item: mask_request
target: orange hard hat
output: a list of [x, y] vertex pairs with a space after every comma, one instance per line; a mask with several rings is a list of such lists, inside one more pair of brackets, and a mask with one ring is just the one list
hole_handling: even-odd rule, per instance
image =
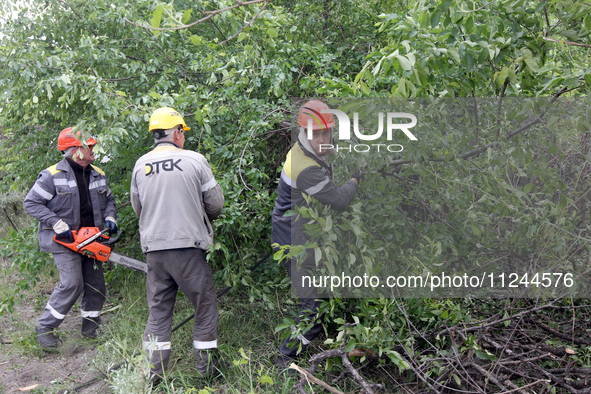
[[74, 133], [72, 127], [68, 127], [60, 132], [58, 139], [58, 145], [57, 143], [58, 150], [63, 151], [70, 147], [82, 147], [83, 145], [82, 140], [86, 141], [86, 145], [91, 146], [96, 144], [97, 140], [85, 131], [78, 131]]
[[326, 109], [330, 109], [327, 104], [319, 100], [312, 100], [307, 102], [300, 108], [298, 120], [298, 125], [305, 128], [308, 128], [308, 121], [311, 120], [313, 130], [328, 129], [335, 127], [335, 122], [332, 113], [321, 113], [321, 110]]

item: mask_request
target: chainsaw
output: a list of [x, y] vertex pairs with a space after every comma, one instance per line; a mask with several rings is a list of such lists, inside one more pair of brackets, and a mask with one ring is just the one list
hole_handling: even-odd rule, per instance
[[82, 227], [79, 231], [71, 230], [75, 241], [71, 242], [60, 241], [54, 235], [54, 241], [68, 248], [85, 256], [104, 262], [111, 262], [140, 272], [147, 273], [147, 263], [116, 253], [112, 251], [113, 245], [120, 240], [124, 232], [122, 229], [116, 237], [111, 237], [105, 234], [110, 230], [106, 228], [100, 232], [99, 227]]

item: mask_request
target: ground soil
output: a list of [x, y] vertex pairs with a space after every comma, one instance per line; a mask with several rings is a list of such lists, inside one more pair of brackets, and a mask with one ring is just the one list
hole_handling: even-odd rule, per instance
[[[15, 306], [14, 313], [0, 317], [0, 393], [20, 393], [24, 392], [43, 393], [59, 393], [74, 392], [72, 389], [101, 375], [94, 360], [98, 353], [97, 348], [103, 341], [86, 339], [80, 334], [81, 320], [78, 310], [71, 310], [59, 329], [60, 345], [56, 351], [50, 352], [45, 351], [37, 345], [34, 331], [36, 321], [42, 312], [43, 304], [37, 305], [31, 301], [23, 300]], [[76, 392], [93, 393], [110, 393], [108, 383], [101, 381], [82, 389]], [[51, 293], [53, 284], [48, 284], [41, 292], [46, 301]], [[103, 319], [108, 326], [108, 314]]]

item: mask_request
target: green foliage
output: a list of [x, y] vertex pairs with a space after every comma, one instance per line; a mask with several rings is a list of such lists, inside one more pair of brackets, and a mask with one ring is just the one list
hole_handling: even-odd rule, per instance
[[397, 97], [417, 97], [424, 96], [447, 97], [487, 96], [503, 94], [526, 96], [546, 96], [562, 88], [588, 91], [589, 50], [571, 45], [558, 45], [563, 41], [589, 42], [590, 29], [582, 22], [586, 17], [585, 7], [580, 5], [565, 6], [565, 2], [540, 3], [519, 0], [490, 3], [445, 1], [432, 2], [418, 1], [410, 3], [406, 9], [380, 15], [381, 20], [377, 25], [382, 36], [382, 44], [372, 53], [367, 56], [367, 61], [355, 80], [355, 87], [364, 95], [387, 94]]
[[14, 286], [13, 294], [8, 296], [4, 299], [0, 299], [0, 314], [7, 312], [12, 313], [14, 310], [14, 303], [28, 291], [34, 288], [35, 284], [39, 281], [39, 276], [46, 266], [54, 263], [50, 254], [40, 252], [38, 247], [37, 234], [37, 225], [31, 225], [20, 231], [11, 228], [6, 238], [0, 239], [0, 258], [10, 260], [12, 266], [17, 267], [21, 276]]
[[[324, 236], [323, 243], [307, 246], [333, 271], [344, 262], [354, 272], [379, 272], [389, 260], [420, 275], [425, 267], [452, 267], [483, 266], [492, 261], [515, 262], [533, 261], [562, 268], [580, 267], [588, 260], [589, 227], [586, 223], [589, 141], [588, 103], [569, 99], [587, 94], [591, 82], [589, 40], [591, 25], [587, 4], [560, 0], [542, 3], [524, 0], [489, 2], [343, 0], [257, 3], [218, 13], [204, 22], [191, 25], [210, 13], [234, 3], [221, 1], [160, 3], [146, 0], [117, 3], [101, 0], [82, 3], [35, 1], [12, 18], [12, 12], [0, 12], [0, 186], [1, 193], [22, 195], [31, 187], [39, 171], [61, 160], [55, 147], [58, 132], [68, 126], [88, 130], [99, 136], [97, 151], [119, 206], [119, 226], [128, 232], [118, 251], [141, 259], [137, 221], [128, 203], [131, 171], [136, 160], [153, 145], [146, 124], [152, 109], [167, 105], [179, 110], [191, 128], [185, 148], [197, 150], [207, 156], [228, 203], [215, 225], [216, 241], [208, 256], [219, 284], [234, 284], [246, 290], [249, 298], [276, 308], [274, 292], [287, 286], [281, 266], [269, 261], [253, 272], [249, 268], [269, 251], [270, 220], [278, 175], [289, 144], [289, 130], [279, 123], [293, 119], [290, 98], [307, 96], [416, 98], [491, 97], [558, 97], [565, 102], [533, 101], [521, 108], [505, 100], [423, 102], [430, 135], [400, 154], [371, 157], [358, 197], [348, 211], [337, 214], [318, 205], [300, 213], [312, 219], [308, 230]], [[410, 353], [415, 336], [405, 337], [408, 321], [424, 329], [469, 318], [470, 301], [416, 299], [404, 300], [405, 308], [391, 298], [328, 300], [323, 307], [328, 324], [337, 324], [329, 346], [360, 346], [384, 355], [401, 370], [408, 367], [393, 348], [400, 346]], [[22, 278], [17, 287], [20, 293], [36, 282], [40, 269], [52, 259], [38, 251], [34, 226], [11, 231], [1, 244], [3, 257], [20, 267]], [[362, 165], [362, 160], [347, 161], [342, 154], [336, 157], [338, 184]], [[513, 135], [531, 114], [545, 112], [544, 124]], [[123, 268], [107, 274], [112, 284], [126, 277]], [[3, 301], [0, 312], [11, 309], [12, 299]]]

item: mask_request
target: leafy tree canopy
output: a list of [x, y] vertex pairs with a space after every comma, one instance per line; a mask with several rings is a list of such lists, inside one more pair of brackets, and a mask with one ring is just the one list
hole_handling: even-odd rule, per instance
[[[448, 125], [434, 138], [396, 155], [371, 159], [357, 202], [344, 216], [313, 207], [306, 215], [314, 219], [315, 231], [330, 235], [324, 249], [308, 244], [320, 258], [361, 262], [366, 270], [386, 256], [382, 246], [395, 243], [406, 265], [419, 262], [464, 264], [496, 260], [535, 259], [579, 263], [588, 258], [588, 159], [591, 149], [588, 102], [582, 101], [591, 86], [591, 13], [586, 2], [511, 0], [489, 1], [430, 0], [414, 1], [313, 0], [291, 1], [256, 0], [242, 3], [227, 0], [196, 2], [38, 0], [21, 5], [3, 1], [0, 16], [1, 185], [2, 190], [23, 193], [32, 185], [38, 172], [61, 158], [55, 147], [58, 131], [71, 126], [97, 134], [104, 168], [121, 209], [120, 224], [132, 234], [138, 225], [127, 203], [132, 164], [153, 145], [146, 124], [153, 109], [168, 105], [180, 111], [191, 128], [186, 147], [200, 151], [208, 158], [229, 202], [216, 225], [216, 242], [209, 256], [221, 281], [244, 284], [251, 296], [266, 300], [270, 287], [280, 285], [280, 264], [269, 264], [255, 273], [248, 268], [269, 250], [270, 219], [277, 178], [289, 143], [292, 97], [439, 99], [464, 98], [447, 107], [424, 106], [432, 125]], [[358, 320], [353, 342], [384, 351], [401, 370], [410, 366], [393, 347], [392, 330], [413, 339], [403, 319], [379, 324], [400, 311], [400, 305], [379, 299], [326, 302], [327, 317], [340, 318], [344, 309]], [[414, 300], [408, 306], [418, 325], [436, 326], [444, 310], [453, 311], [454, 324], [467, 317], [458, 303]], [[544, 98], [519, 112], [520, 101], [505, 100], [509, 97]], [[128, 238], [127, 253], [140, 255], [137, 234]], [[375, 240], [371, 252], [351, 238]], [[343, 341], [346, 324], [342, 320], [334, 346]], [[376, 196], [382, 192], [393, 196], [386, 208]], [[393, 214], [382, 221], [367, 220], [386, 210]], [[338, 183], [348, 178], [343, 166], [336, 172]], [[546, 115], [531, 125], [532, 113]], [[38, 269], [23, 260], [23, 271]], [[403, 343], [410, 356], [413, 341]]]

